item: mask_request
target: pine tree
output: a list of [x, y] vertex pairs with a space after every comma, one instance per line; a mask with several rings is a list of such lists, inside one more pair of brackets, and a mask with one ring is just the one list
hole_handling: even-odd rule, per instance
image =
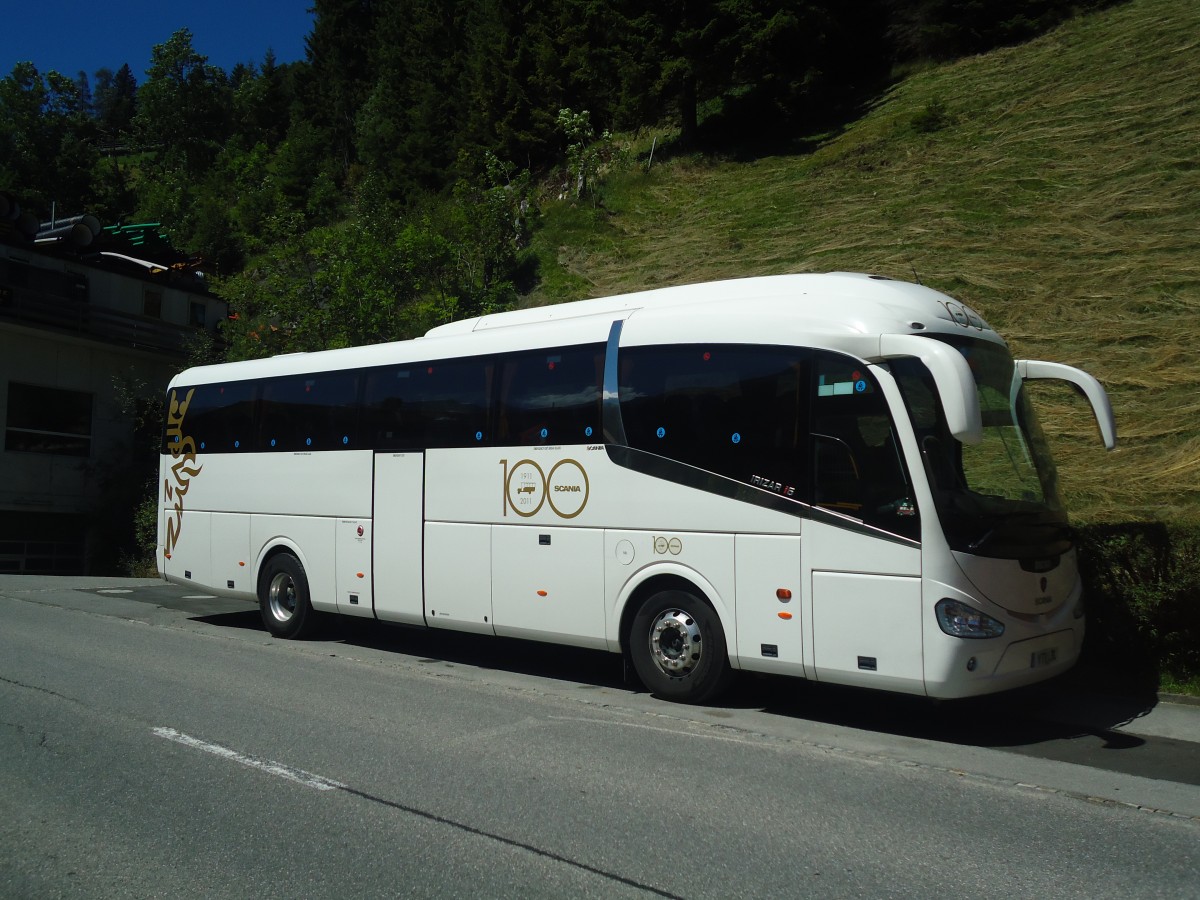
[[95, 73], [96, 84], [93, 105], [105, 142], [113, 146], [128, 138], [137, 107], [137, 83], [129, 66], [126, 62], [115, 73], [104, 67]]
[[307, 56], [312, 75], [304, 84], [304, 99], [312, 125], [327, 137], [331, 155], [336, 161], [343, 181], [355, 159], [355, 132], [359, 111], [371, 90], [373, 83], [369, 51], [375, 40], [375, 25], [380, 5], [369, 0], [313, 0], [314, 26], [306, 41]]

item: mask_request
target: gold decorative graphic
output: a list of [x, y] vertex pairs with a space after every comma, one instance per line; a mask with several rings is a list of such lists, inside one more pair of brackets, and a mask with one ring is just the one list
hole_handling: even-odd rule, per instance
[[551, 468], [546, 480], [548, 502], [555, 513], [562, 518], [574, 518], [582, 511], [587, 502], [590, 492], [590, 484], [585, 470], [575, 459], [562, 459]]
[[194, 393], [194, 389], [189, 389], [181, 403], [173, 389], [170, 398], [166, 427], [166, 436], [169, 453], [175, 461], [170, 470], [170, 478], [164, 478], [164, 504], [170, 504], [175, 518], [167, 520], [163, 554], [169, 559], [179, 540], [182, 528], [183, 498], [189, 487], [191, 479], [199, 474], [203, 466], [195, 466], [196, 450], [194, 439], [183, 432], [184, 419]]
[[540, 510], [546, 498], [546, 485], [544, 472], [538, 463], [530, 459], [525, 459], [515, 463], [509, 470], [505, 459], [505, 486], [507, 507], [522, 517], [531, 517]]
[[586, 505], [590, 494], [590, 484], [585, 469], [574, 459], [564, 459], [557, 462], [547, 475], [536, 461], [527, 458], [510, 465], [506, 458], [499, 461], [503, 469], [503, 515], [507, 516], [510, 510], [524, 518], [535, 516], [546, 503], [559, 518], [569, 519], [578, 516]]
[[654, 536], [652, 546], [655, 555], [672, 555], [677, 556], [681, 553], [683, 548], [681, 539], [677, 537]]

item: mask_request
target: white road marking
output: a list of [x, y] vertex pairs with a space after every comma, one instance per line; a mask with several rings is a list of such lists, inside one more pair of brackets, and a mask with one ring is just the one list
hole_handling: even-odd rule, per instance
[[129, 594], [133, 591], [129, 589], [99, 589], [96, 593], [103, 594], [117, 595], [120, 594]]
[[217, 744], [207, 742], [167, 727], [157, 727], [152, 729], [153, 734], [191, 748], [197, 749], [228, 760], [322, 791], [336, 790], [346, 788], [344, 784], [274, 761], [256, 758]]
[[216, 599], [215, 595], [188, 595], [183, 597], [180, 599], [189, 600], [195, 600]]

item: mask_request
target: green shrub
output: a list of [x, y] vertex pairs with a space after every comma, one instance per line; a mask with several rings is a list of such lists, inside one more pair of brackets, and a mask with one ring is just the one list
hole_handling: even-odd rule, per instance
[[1157, 523], [1083, 526], [1079, 532], [1080, 566], [1085, 585], [1088, 620], [1088, 633], [1081, 665], [1108, 681], [1135, 689], [1193, 690], [1200, 681], [1200, 527]]

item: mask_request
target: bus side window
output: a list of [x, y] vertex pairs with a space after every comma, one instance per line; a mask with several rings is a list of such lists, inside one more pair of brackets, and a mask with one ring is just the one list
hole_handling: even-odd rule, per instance
[[357, 374], [351, 371], [271, 378], [263, 383], [259, 409], [259, 422], [257, 448], [263, 451], [306, 451], [353, 448], [357, 443], [357, 426], [355, 412], [357, 397]]
[[837, 437], [821, 434], [814, 434], [813, 455], [815, 474], [813, 496], [814, 505], [862, 518], [863, 505], [862, 474], [855, 454], [846, 442]]
[[488, 410], [493, 368], [491, 357], [474, 357], [463, 359], [429, 361], [373, 370], [367, 377], [364, 396], [364, 428], [367, 440], [375, 449], [414, 449], [482, 446], [490, 441]]
[[529, 352], [508, 357], [504, 363], [500, 379], [500, 399], [496, 424], [497, 442], [501, 444], [558, 445], [600, 441], [600, 426], [604, 345], [596, 344]]
[[254, 427], [254, 412], [258, 383], [254, 381], [236, 381], [224, 383], [214, 383], [197, 386], [184, 419], [184, 434], [192, 437], [199, 452], [241, 452], [253, 449]]
[[677, 345], [664, 347], [631, 348], [621, 352], [621, 410], [628, 439], [633, 447], [663, 456], [797, 500], [804, 496], [805, 457], [808, 451], [806, 395], [808, 352], [793, 348], [728, 345]]
[[377, 449], [396, 450], [416, 446], [410, 442], [406, 444], [404, 435], [412, 433], [412, 428], [406, 428], [409, 413], [407, 404], [411, 402], [412, 391], [408, 384], [412, 374], [411, 367], [389, 367], [369, 370], [365, 376], [361, 427], [363, 439], [367, 446]]
[[866, 365], [850, 358], [827, 352], [817, 353], [812, 389], [813, 479], [813, 505], [854, 517], [880, 528], [915, 539], [920, 536], [915, 501], [884, 396]]
[[[194, 450], [200, 450], [199, 432], [197, 430], [197, 422], [203, 423], [206, 411], [204, 403], [205, 393], [205, 386], [193, 388], [185, 386], [168, 389], [165, 400], [164, 411], [166, 420], [161, 447], [161, 453], [170, 453], [174, 445], [181, 445], [185, 439], [190, 439], [194, 445]], [[173, 398], [176, 404], [173, 417], [171, 406]], [[183, 406], [184, 402], [190, 392], [191, 399]], [[183, 416], [179, 416], [179, 408], [183, 408]]]
[[482, 445], [490, 440], [490, 427], [488, 419], [489, 400], [494, 366], [490, 358], [477, 357], [459, 360], [431, 362], [417, 366], [413, 403], [415, 439], [424, 447], [457, 447]]

